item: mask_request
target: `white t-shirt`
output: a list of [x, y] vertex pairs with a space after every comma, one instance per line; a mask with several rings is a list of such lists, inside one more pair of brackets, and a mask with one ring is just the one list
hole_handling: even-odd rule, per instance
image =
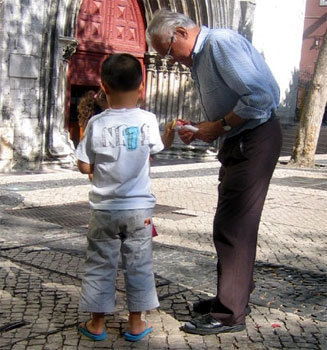
[[89, 200], [92, 209], [105, 210], [118, 210], [151, 208], [155, 206], [156, 201], [151, 192], [149, 170], [149, 156], [159, 152], [164, 148], [155, 114], [136, 108], [130, 109], [109, 109], [91, 118], [85, 131], [85, 135], [77, 147], [76, 154], [78, 159], [89, 164], [94, 164], [94, 174], [92, 184], [92, 189], [89, 194]]

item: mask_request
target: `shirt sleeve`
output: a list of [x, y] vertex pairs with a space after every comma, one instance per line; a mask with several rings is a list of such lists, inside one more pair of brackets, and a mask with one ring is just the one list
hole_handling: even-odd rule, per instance
[[94, 164], [95, 158], [95, 154], [92, 150], [91, 137], [92, 131], [92, 127], [90, 127], [90, 121], [86, 129], [84, 135], [82, 139], [78, 145], [75, 153], [78, 160], [80, 160], [83, 162], [90, 164]]
[[150, 148], [150, 154], [153, 154], [158, 153], [162, 150], [164, 149], [164, 145], [163, 145], [161, 137], [158, 123], [155, 116], [153, 115], [151, 124], [150, 135], [150, 140], [149, 144]]
[[[233, 33], [227, 33], [211, 41], [211, 47], [213, 58], [219, 73], [228, 87], [240, 96], [233, 110], [233, 112], [241, 117], [248, 119], [253, 119], [265, 117], [269, 117], [270, 115], [266, 115], [275, 105], [276, 96], [274, 96], [277, 84], [263, 58], [242, 36]], [[277, 86], [278, 94], [279, 96], [279, 90]]]

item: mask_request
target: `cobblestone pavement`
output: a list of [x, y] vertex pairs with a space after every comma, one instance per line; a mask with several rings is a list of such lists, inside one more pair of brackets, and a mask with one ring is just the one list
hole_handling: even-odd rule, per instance
[[159, 235], [154, 238], [154, 261], [157, 288], [161, 305], [159, 309], [143, 314], [154, 325], [154, 333], [135, 344], [126, 342], [122, 335], [127, 326], [127, 317], [123, 278], [120, 270], [117, 281], [117, 311], [107, 317], [108, 340], [95, 343], [77, 332], [76, 326], [80, 321], [88, 319], [88, 314], [78, 312], [78, 302], [85, 255], [87, 222], [89, 213], [87, 197], [90, 186], [86, 177], [73, 170], [50, 170], [38, 173], [12, 174], [0, 174], [0, 349], [117, 349], [147, 349], [151, 350], [210, 349], [327, 349], [327, 167], [312, 169], [297, 169], [280, 164], [275, 171], [267, 198], [260, 227], [255, 276], [257, 286], [249, 301], [253, 312], [247, 318], [247, 330], [238, 333], [204, 336], [185, 334], [178, 327], [193, 316], [192, 303], [200, 298], [214, 295], [216, 280], [216, 258], [211, 236], [212, 222], [217, 200], [217, 176], [219, 165], [216, 161], [175, 163], [163, 161], [154, 165], [151, 171], [153, 191], [158, 199], [154, 220]]

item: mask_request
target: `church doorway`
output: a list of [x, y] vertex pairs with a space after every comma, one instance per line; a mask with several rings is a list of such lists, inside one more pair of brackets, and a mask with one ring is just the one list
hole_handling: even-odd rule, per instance
[[81, 97], [89, 90], [98, 90], [100, 83], [99, 71], [101, 63], [106, 56], [115, 53], [124, 52], [132, 54], [138, 58], [144, 67], [144, 54], [146, 50], [145, 29], [144, 11], [140, 0], [83, 0], [78, 17], [75, 36], [79, 43], [77, 51], [72, 57], [69, 65], [67, 89], [66, 122], [66, 127], [75, 146], [77, 145], [82, 135], [82, 131], [78, 124], [77, 115], [77, 106]]

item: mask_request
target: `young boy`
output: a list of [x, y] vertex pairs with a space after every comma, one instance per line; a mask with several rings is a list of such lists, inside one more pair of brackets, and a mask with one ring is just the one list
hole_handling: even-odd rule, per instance
[[101, 86], [106, 95], [110, 108], [90, 119], [83, 138], [77, 148], [78, 168], [84, 174], [93, 174], [92, 189], [89, 195], [90, 206], [92, 210], [89, 224], [87, 257], [80, 301], [80, 310], [92, 313], [92, 319], [79, 325], [79, 330], [88, 337], [94, 340], [102, 340], [107, 337], [104, 320], [105, 313], [112, 313], [115, 308], [115, 282], [119, 256], [121, 252], [126, 288], [127, 302], [129, 311], [128, 330], [125, 334], [125, 339], [131, 341], [139, 340], [152, 331], [152, 327], [140, 318], [142, 311], [157, 308], [159, 304], [155, 287], [152, 260], [152, 228], [151, 219], [156, 200], [151, 193], [149, 171], [149, 156], [171, 145], [174, 135], [171, 123], [167, 124], [162, 140], [155, 115], [137, 107], [137, 102], [143, 89], [141, 64], [134, 56], [127, 54], [114, 54], [104, 61], [101, 68]]

